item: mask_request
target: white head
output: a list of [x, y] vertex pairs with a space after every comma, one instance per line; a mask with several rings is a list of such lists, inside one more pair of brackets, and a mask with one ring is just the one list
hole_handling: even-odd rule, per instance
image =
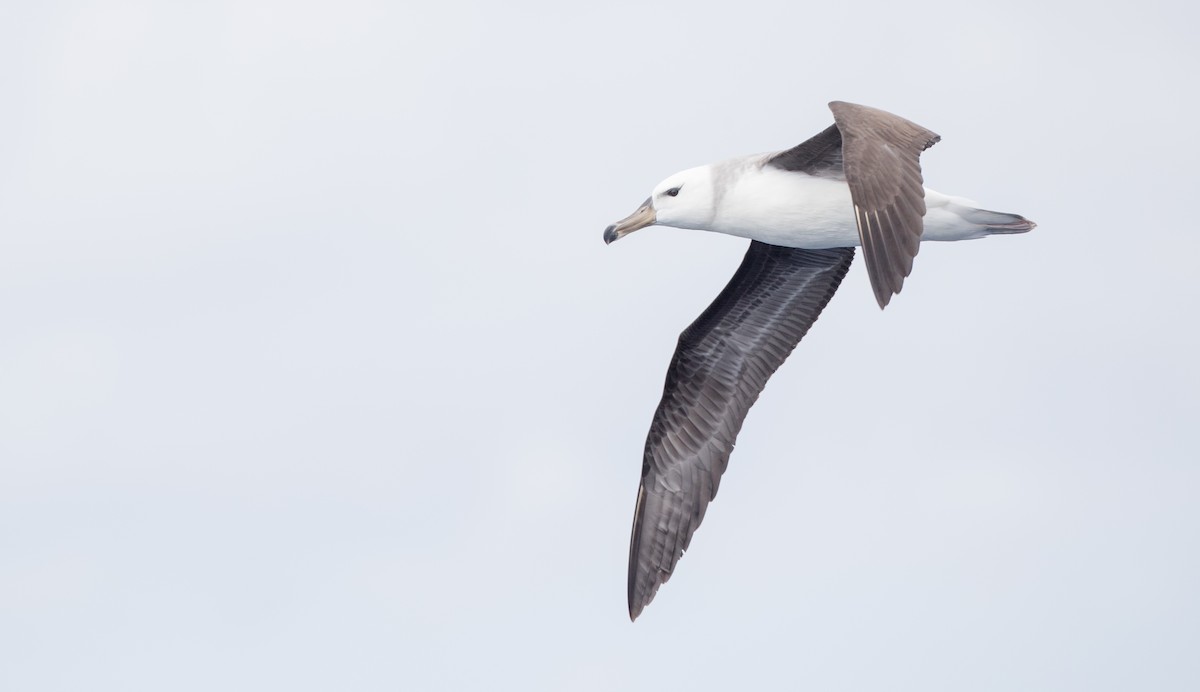
[[701, 166], [677, 173], [660, 182], [654, 189], [653, 193], [634, 213], [606, 229], [604, 235], [605, 243], [610, 243], [632, 232], [649, 225], [658, 224], [691, 229], [705, 229], [712, 221], [715, 214], [715, 199], [711, 166]]

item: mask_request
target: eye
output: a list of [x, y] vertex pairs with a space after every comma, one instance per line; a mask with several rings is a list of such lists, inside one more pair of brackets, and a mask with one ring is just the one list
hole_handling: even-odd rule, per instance
[[665, 191], [665, 194], [672, 197], [676, 197], [679, 193], [681, 188], [679, 187], [674, 187]]

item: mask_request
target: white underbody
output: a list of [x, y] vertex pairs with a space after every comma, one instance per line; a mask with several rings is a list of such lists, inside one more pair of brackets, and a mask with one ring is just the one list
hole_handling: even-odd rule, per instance
[[[860, 241], [854, 218], [850, 190], [844, 181], [784, 171], [768, 166], [741, 173], [723, 192], [711, 221], [702, 229], [748, 238], [775, 245], [811, 249], [858, 246]], [[971, 200], [950, 196], [925, 188], [926, 210], [922, 240], [949, 241], [979, 238], [987, 235], [986, 227], [966, 220], [959, 213], [977, 207]]]

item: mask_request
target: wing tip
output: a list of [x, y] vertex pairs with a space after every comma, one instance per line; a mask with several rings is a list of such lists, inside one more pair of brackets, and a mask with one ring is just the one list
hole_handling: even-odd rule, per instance
[[631, 622], [635, 621], [645, 605], [644, 599], [638, 598], [637, 582], [638, 578], [638, 554], [640, 550], [641, 536], [639, 530], [643, 515], [645, 495], [645, 483], [640, 482], [635, 508], [631, 535], [627, 589], [628, 609]]
[[887, 284], [884, 277], [880, 277], [877, 282], [875, 274], [870, 272], [870, 268], [868, 267], [869, 276], [874, 295], [881, 310], [885, 309], [893, 298], [901, 293], [905, 282], [910, 273], [904, 273], [894, 280], [894, 285]]
[[644, 588], [639, 590], [636, 575], [636, 564], [631, 564], [628, 597], [628, 613], [631, 622], [635, 622], [648, 604], [653, 600], [657, 590], [657, 585], [651, 585], [648, 590]]

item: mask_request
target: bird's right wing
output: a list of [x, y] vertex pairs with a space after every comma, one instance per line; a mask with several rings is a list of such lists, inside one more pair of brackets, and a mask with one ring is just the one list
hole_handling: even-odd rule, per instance
[[921, 153], [940, 140], [939, 135], [906, 119], [875, 108], [835, 101], [829, 104], [836, 123], [801, 144], [768, 157], [764, 163], [784, 170], [845, 181], [850, 189], [855, 219], [871, 284], [878, 303], [882, 309], [900, 291], [919, 249], [925, 211], [923, 180], [919, 159]]
[[854, 248], [809, 250], [780, 247], [753, 241], [738, 271], [713, 303], [682, 333], [667, 373], [663, 396], [655, 414], [646, 443], [631, 540], [628, 583], [629, 615], [634, 620], [671, 574], [714, 496], [746, 414], [770, 378], [813, 324], [838, 287], [854, 258]]
[[849, 103], [836, 101], [829, 104], [841, 133], [844, 174], [851, 193], [864, 258], [874, 293], [881, 308], [885, 307], [893, 295], [898, 294], [918, 252], [926, 209], [922, 174], [919, 161], [920, 154], [940, 140], [940, 136], [917, 124], [881, 110]]

